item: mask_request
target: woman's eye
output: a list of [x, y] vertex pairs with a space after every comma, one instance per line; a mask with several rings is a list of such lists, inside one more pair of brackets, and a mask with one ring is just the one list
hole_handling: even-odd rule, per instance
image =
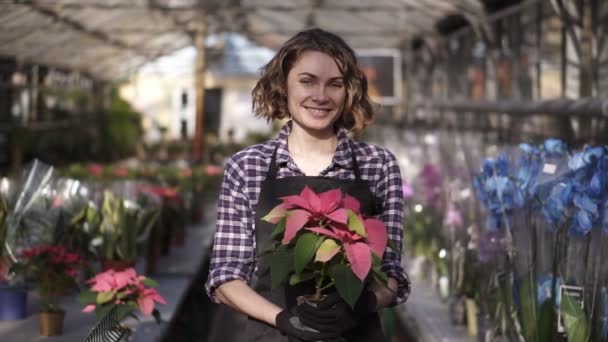
[[307, 79], [303, 79], [299, 81], [301, 84], [306, 85], [310, 85], [312, 83], [311, 80]]
[[332, 83], [331, 86], [337, 88], [342, 88], [343, 86], [343, 84], [341, 83]]

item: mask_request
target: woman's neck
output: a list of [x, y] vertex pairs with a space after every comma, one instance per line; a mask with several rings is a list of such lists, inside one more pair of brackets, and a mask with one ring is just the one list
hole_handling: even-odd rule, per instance
[[333, 130], [323, 134], [312, 134], [294, 124], [288, 138], [288, 148], [291, 155], [310, 155], [311, 153], [321, 155], [333, 155], [337, 146], [337, 136]]

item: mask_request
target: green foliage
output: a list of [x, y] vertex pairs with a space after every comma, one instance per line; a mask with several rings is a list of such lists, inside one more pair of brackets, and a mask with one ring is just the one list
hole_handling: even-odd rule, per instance
[[294, 263], [295, 271], [297, 274], [301, 273], [308, 264], [313, 258], [315, 254], [318, 247], [321, 243], [324, 238], [316, 234], [312, 233], [304, 233], [299, 236], [296, 243], [294, 251], [295, 255]]
[[537, 327], [536, 304], [537, 297], [536, 296], [536, 288], [534, 278], [529, 274], [522, 279], [519, 289], [520, 306], [523, 329], [523, 334], [526, 341], [535, 341], [537, 336]]
[[143, 135], [143, 130], [141, 122], [141, 114], [132, 108], [128, 102], [116, 95], [112, 97], [111, 103], [106, 113], [106, 117], [108, 145], [112, 159], [118, 159], [130, 156], [135, 154], [137, 146], [140, 142]]
[[98, 233], [102, 237], [101, 256], [108, 260], [124, 260], [128, 261], [137, 259], [139, 246], [146, 240], [145, 238], [156, 223], [159, 217], [160, 211], [156, 208], [143, 209], [134, 203], [134, 207], [126, 208], [125, 201], [121, 198], [116, 198], [111, 192], [106, 191], [104, 195], [104, 201], [102, 209], [102, 218]]
[[353, 308], [356, 302], [363, 290], [364, 285], [352, 271], [350, 267], [346, 265], [336, 263], [331, 265], [329, 269], [330, 276], [334, 279], [336, 289], [342, 298]]
[[540, 310], [538, 324], [538, 341], [553, 341], [556, 339], [555, 335], [557, 330], [556, 321], [557, 318], [554, 307], [553, 301], [550, 297], [542, 303]]
[[561, 300], [560, 308], [569, 342], [585, 342], [589, 336], [587, 320], [585, 313], [580, 304], [577, 300], [567, 294], [563, 294]]

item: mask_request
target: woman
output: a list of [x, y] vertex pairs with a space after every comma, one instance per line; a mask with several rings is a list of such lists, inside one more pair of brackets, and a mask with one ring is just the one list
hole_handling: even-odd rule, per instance
[[306, 185], [314, 190], [338, 188], [359, 199], [366, 214], [375, 215], [386, 223], [389, 238], [399, 247], [402, 239], [403, 198], [400, 171], [395, 157], [383, 148], [348, 139], [348, 131], [359, 132], [373, 120], [375, 114], [367, 92], [367, 81], [358, 66], [354, 51], [339, 37], [317, 28], [299, 33], [284, 44], [273, 59], [264, 67], [262, 76], [252, 92], [255, 115], [269, 120], [291, 118], [282, 128], [278, 138], [246, 148], [232, 156], [227, 162], [218, 205], [217, 227], [206, 289], [211, 299], [234, 308], [249, 317], [245, 340], [271, 342], [288, 341], [325, 341], [343, 336], [347, 341], [384, 341], [377, 313], [378, 309], [405, 301], [410, 292], [409, 281], [400, 264], [401, 252], [388, 249], [383, 259], [383, 269], [389, 276], [388, 286], [377, 286], [366, 291], [352, 311], [338, 296], [333, 296], [317, 308], [307, 305], [293, 309], [296, 290], [288, 286], [277, 290], [271, 290], [268, 266], [263, 258], [255, 259], [269, 242], [273, 226], [259, 219], [278, 203], [280, 197], [298, 193]]

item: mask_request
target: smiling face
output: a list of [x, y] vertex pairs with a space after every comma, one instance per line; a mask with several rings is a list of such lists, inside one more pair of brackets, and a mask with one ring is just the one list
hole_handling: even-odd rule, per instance
[[302, 53], [289, 72], [287, 78], [287, 105], [293, 121], [293, 129], [302, 129], [315, 136], [326, 136], [333, 133], [333, 125], [341, 114], [346, 96], [346, 90], [343, 76], [335, 60], [327, 54], [316, 51], [308, 51]]

